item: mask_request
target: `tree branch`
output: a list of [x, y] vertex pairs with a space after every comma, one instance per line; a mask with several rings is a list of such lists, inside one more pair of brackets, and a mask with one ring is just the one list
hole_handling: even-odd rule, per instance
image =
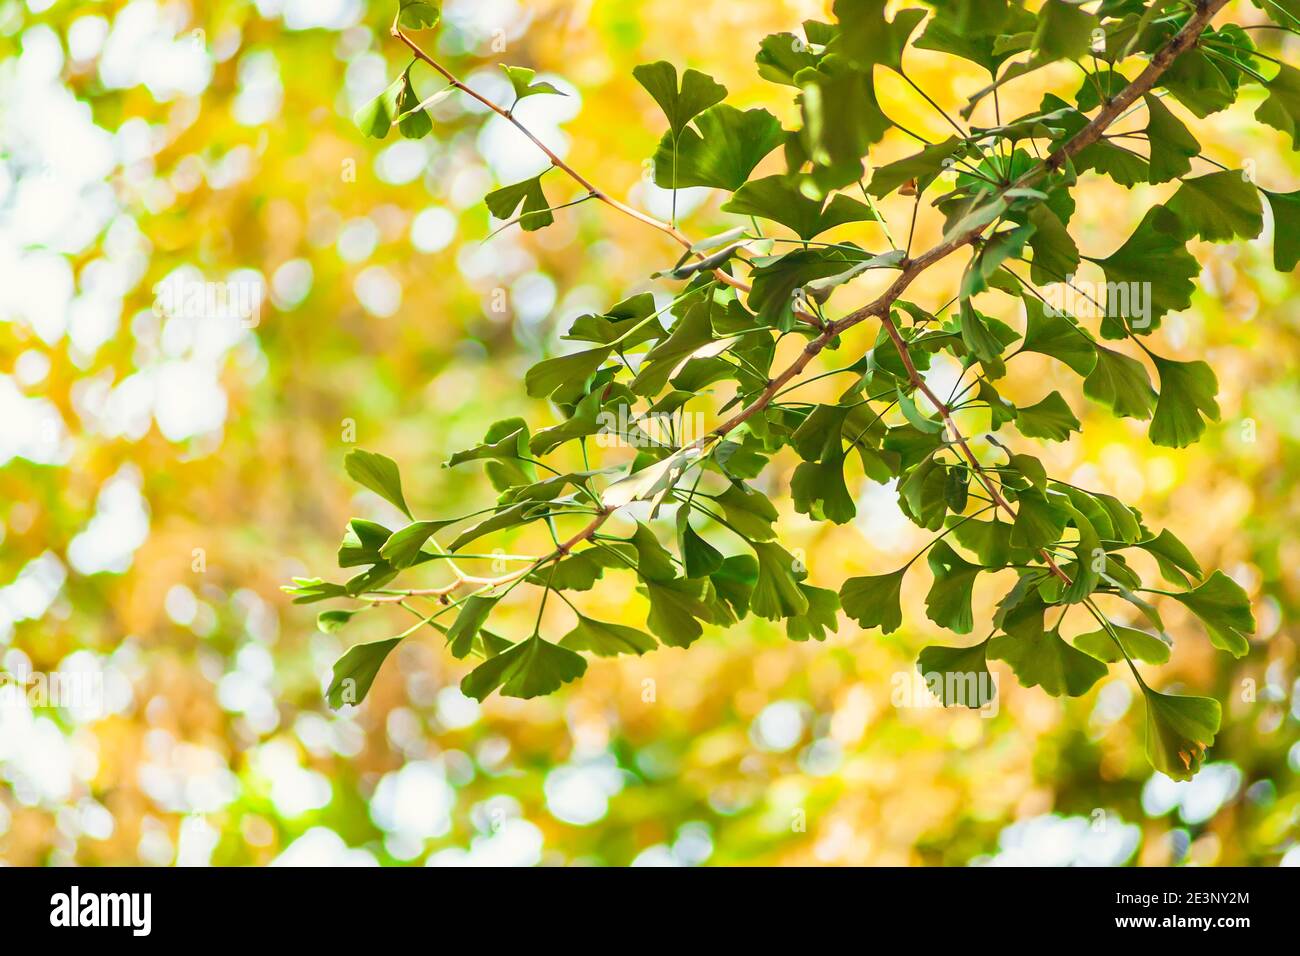
[[[513, 111], [503, 107], [469, 87], [440, 63], [431, 57], [402, 30], [395, 19], [390, 33], [409, 48], [414, 56], [434, 69], [454, 88], [466, 94], [509, 122], [528, 138], [549, 160], [554, 167], [561, 170], [587, 191], [591, 197], [632, 218], [665, 233], [698, 258], [703, 258], [703, 254], [693, 251], [691, 239], [672, 225], [640, 211], [608, 195], [556, 154], [514, 116]], [[750, 291], [750, 285], [718, 268], [713, 274], [722, 282], [745, 292]]]
[[[889, 313], [894, 302], [929, 267], [977, 240], [988, 227], [988, 223], [942, 242], [914, 259], [904, 260], [902, 272], [881, 296], [838, 320], [821, 326], [821, 331], [785, 370], [770, 381], [754, 401], [692, 444], [701, 449], [732, 431], [760, 411], [840, 334], [871, 317], [878, 317], [900, 356], [912, 385], [922, 392], [937, 409], [957, 446], [984, 481], [994, 503], [1014, 518], [1016, 512], [996, 488], [953, 421], [951, 410], [925, 383], [916, 370], [905, 343]], [[1157, 52], [1140, 75], [1116, 95], [1085, 127], [1012, 185], [1030, 185], [1099, 139], [1104, 132], [1130, 105], [1153, 88], [1178, 55], [1192, 46], [1210, 20], [1227, 4], [1227, 0], [1199, 0], [1198, 9], [1166, 46]], [[607, 196], [545, 146], [505, 110], [463, 84], [410, 40], [394, 23], [392, 32], [419, 58], [439, 72], [451, 84], [514, 124], [558, 167], [604, 203], [671, 236], [689, 250], [693, 243], [679, 230]], [[587, 527], [523, 572], [507, 576], [515, 580], [568, 553], [572, 548], [591, 539], [616, 508], [603, 507]], [[1045, 550], [1041, 554], [1049, 569], [1066, 583], [1070, 580]], [[749, 286], [728, 275], [722, 281], [746, 291]]]

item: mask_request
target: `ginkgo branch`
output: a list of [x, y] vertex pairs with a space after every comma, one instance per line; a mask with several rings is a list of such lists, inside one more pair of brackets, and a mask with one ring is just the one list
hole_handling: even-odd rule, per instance
[[[820, 325], [820, 333], [809, 341], [792, 363], [770, 380], [753, 401], [687, 447], [702, 451], [759, 413], [842, 333], [872, 317], [878, 318], [899, 355], [912, 386], [926, 396], [943, 419], [952, 441], [963, 453], [989, 495], [991, 503], [1014, 518], [1016, 511], [993, 482], [953, 420], [951, 409], [926, 384], [915, 368], [906, 345], [890, 314], [893, 304], [926, 269], [978, 240], [989, 227], [987, 223], [972, 228], [900, 263], [901, 273], [881, 295], [838, 320]], [[1109, 127], [1134, 103], [1153, 88], [1178, 55], [1193, 45], [1208, 22], [1227, 4], [1227, 0], [1206, 0], [1167, 44], [1154, 55], [1139, 76], [1122, 88], [1082, 129], [1006, 188], [1030, 186], [1100, 139]], [[446, 80], [516, 126], [559, 168], [600, 201], [673, 237], [688, 250], [694, 251], [692, 241], [676, 228], [609, 197], [549, 149], [506, 110], [459, 81], [452, 73], [421, 50], [395, 23], [392, 32], [422, 60], [439, 72]], [[570, 553], [574, 547], [591, 540], [617, 508], [602, 504], [588, 526], [527, 567], [495, 579], [476, 579], [458, 573], [456, 582], [441, 588], [406, 593], [444, 596], [464, 584], [492, 588], [516, 582]], [[1071, 580], [1045, 548], [1040, 554], [1050, 571], [1067, 584]], [[713, 274], [727, 284], [746, 292], [749, 285], [719, 269]]]

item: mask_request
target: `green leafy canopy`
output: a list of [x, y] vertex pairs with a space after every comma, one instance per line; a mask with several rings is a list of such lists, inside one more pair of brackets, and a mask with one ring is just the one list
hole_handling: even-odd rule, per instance
[[[704, 71], [659, 60], [633, 69], [653, 136], [653, 182], [665, 190], [704, 186], [716, 193], [687, 223], [659, 220], [608, 193], [545, 146], [548, 172], [487, 192], [494, 227], [544, 230], [581, 203], [629, 216], [680, 245], [680, 259], [655, 264], [652, 287], [570, 323], [520, 379], [521, 395], [551, 408], [542, 428], [508, 416], [446, 462], [464, 480], [485, 471], [483, 506], [469, 515], [415, 517], [394, 459], [359, 449], [346, 456], [347, 473], [391, 508], [348, 524], [338, 564], [356, 571], [342, 584], [304, 577], [288, 588], [297, 603], [344, 602], [317, 617], [321, 630], [342, 634], [406, 614], [397, 636], [357, 643], [339, 659], [327, 695], [332, 706], [360, 703], [401, 640], [439, 637], [464, 668], [464, 693], [535, 698], [583, 676], [589, 655], [612, 658], [674, 652], [749, 616], [773, 624], [794, 641], [824, 640], [846, 625], [891, 634], [915, 623], [965, 635], [987, 627], [983, 640], [925, 647], [917, 664], [947, 706], [982, 707], [992, 699], [990, 662], [1052, 697], [1085, 696], [1110, 675], [1135, 678], [1147, 701], [1147, 754], [1155, 769], [1181, 780], [1195, 772], [1219, 730], [1216, 701], [1151, 691], [1138, 667], [1169, 662], [1173, 649], [1162, 612], [1198, 619], [1210, 644], [1237, 657], [1250, 654], [1255, 622], [1248, 593], [1222, 570], [1205, 570], [1171, 530], [1151, 531], [1121, 499], [1051, 475], [1042, 446], [1076, 439], [1087, 402], [1147, 425], [1151, 445], [1183, 449], [1219, 428], [1218, 377], [1206, 358], [1164, 356], [1164, 317], [1196, 308], [1202, 243], [1254, 241], [1273, 222], [1272, 263], [1287, 272], [1300, 260], [1300, 192], [1260, 188], [1249, 170], [1226, 169], [1202, 153], [1203, 119], [1244, 99], [1289, 153], [1300, 127], [1300, 72], [1254, 45], [1273, 39], [1220, 22], [1224, 0], [1183, 8], [1169, 3], [975, 0], [896, 8], [887, 20], [884, 0], [835, 0], [832, 23], [809, 22], [763, 39], [754, 62], [774, 97], [766, 106], [727, 103], [728, 90]], [[853, 528], [865, 484], [883, 485], [928, 542], [902, 566], [884, 573], [853, 556], [856, 574], [836, 583], [790, 537], [782, 514]], [[363, 135], [439, 136], [407, 69], [355, 116]], [[965, 59], [990, 75], [965, 103], [915, 85], [907, 72], [915, 49]], [[1100, 176], [1122, 185], [1139, 208], [1106, 247], [1076, 221], [1076, 209], [1095, 203]], [[948, 132], [937, 141], [896, 125], [877, 83], [909, 84]], [[563, 92], [522, 65], [502, 64], [512, 100], [490, 105], [496, 119], [524, 128], [513, 109], [522, 98]], [[590, 596], [615, 577], [633, 584], [627, 621], [603, 621]], [[437, 26], [438, 4], [400, 0], [395, 27], [413, 52], [422, 48], [402, 32]], [[1083, 275], [1102, 278], [1090, 313], [1055, 308]], [[1037, 107], [1008, 116], [1001, 85], [1043, 86]], [[428, 53], [416, 56], [458, 94], [468, 89]], [[913, 218], [944, 238], [928, 250], [917, 245]], [[950, 392], [932, 386], [928, 372], [941, 366], [957, 376]], [[502, 608], [536, 607], [530, 632]], [[954, 262], [950, 287], [929, 268]], [[976, 613], [990, 599], [998, 606], [991, 623]], [[927, 624], [908, 618], [922, 596]], [[1168, 588], [1143, 580], [1152, 563]]]

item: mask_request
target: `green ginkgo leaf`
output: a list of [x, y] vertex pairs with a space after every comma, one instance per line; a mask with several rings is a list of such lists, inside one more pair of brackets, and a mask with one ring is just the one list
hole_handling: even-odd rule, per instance
[[423, 546], [435, 533], [455, 523], [454, 519], [441, 521], [423, 521], [415, 522], [389, 536], [380, 548], [380, 556], [396, 568], [406, 568], [416, 563], [421, 559]]
[[398, 100], [397, 126], [400, 134], [406, 139], [419, 139], [431, 133], [433, 129], [433, 121], [425, 105], [420, 100], [410, 81], [408, 68], [405, 85]]
[[399, 637], [357, 645], [347, 651], [334, 665], [331, 682], [326, 692], [326, 699], [330, 707], [338, 709], [346, 705], [358, 705], [365, 699], [379, 670], [389, 654], [401, 642]]
[[738, 532], [752, 541], [768, 541], [775, 536], [773, 525], [778, 516], [775, 506], [765, 495], [741, 482], [732, 482], [724, 492], [717, 497], [717, 503], [722, 507], [726, 520]]
[[1205, 627], [1214, 646], [1229, 652], [1240, 658], [1249, 652], [1249, 636], [1255, 632], [1256, 624], [1249, 599], [1243, 588], [1221, 571], [1216, 570], [1206, 581], [1193, 590], [1171, 595], [1196, 615]]
[[1262, 10], [1279, 25], [1292, 31], [1300, 20], [1300, 0], [1252, 0], [1254, 6]]
[[808, 609], [808, 599], [799, 586], [799, 580], [804, 574], [801, 568], [797, 570], [796, 559], [780, 545], [772, 542], [754, 544], [759, 568], [758, 576], [750, 600], [750, 609], [756, 616], [772, 620], [782, 619], [804, 614]]
[[1049, 61], [1059, 59], [1076, 59], [1085, 55], [1090, 48], [1093, 30], [1098, 27], [1098, 21], [1094, 15], [1085, 11], [1079, 6], [1064, 0], [1046, 0], [1038, 12], [1038, 28], [1034, 35], [1031, 46], [1039, 58]]
[[585, 551], [572, 554], [548, 566], [531, 573], [526, 579], [529, 583], [543, 587], [550, 587], [557, 591], [586, 591], [592, 589], [597, 581], [602, 578], [606, 567], [601, 561], [602, 551], [596, 547]]
[[528, 395], [538, 398], [547, 398], [561, 391], [565, 396], [584, 391], [586, 384], [611, 354], [612, 349], [609, 345], [595, 348], [571, 353], [546, 360], [535, 365], [526, 373], [524, 383]]
[[944, 541], [938, 541], [930, 550], [926, 559], [935, 578], [926, 598], [927, 615], [932, 621], [959, 634], [969, 633], [973, 628], [974, 620], [971, 601], [974, 581], [984, 567], [966, 561], [959, 556], [953, 548]]
[[685, 518], [688, 509], [683, 508], [679, 535], [686, 575], [689, 578], [699, 578], [711, 575], [720, 569], [725, 556], [701, 537]]
[[485, 472], [496, 489], [501, 492], [514, 488], [519, 491], [508, 500], [518, 501], [527, 498], [544, 498], [544, 494], [526, 489], [535, 487], [536, 469], [529, 460], [530, 441], [528, 424], [521, 418], [513, 417], [494, 422], [486, 432], [482, 443], [472, 448], [455, 453], [444, 463], [444, 467], [452, 468], [466, 462], [485, 461]]
[[892, 22], [884, 18], [886, 0], [835, 0], [834, 11], [840, 25], [839, 52], [860, 67], [868, 69], [877, 64], [900, 72], [902, 54], [912, 33], [925, 18], [926, 11], [919, 8], [907, 8], [898, 12]]
[[403, 496], [399, 470], [395, 461], [380, 454], [357, 449], [349, 453], [345, 459], [345, 468], [349, 476], [363, 486], [379, 495], [404, 513], [408, 518], [412, 516]]
[[440, 4], [426, 0], [399, 0], [399, 16], [398, 21], [401, 26], [411, 29], [427, 29], [436, 25], [440, 17]]
[[290, 585], [282, 586], [281, 590], [293, 597], [293, 604], [309, 604], [336, 598], [346, 597], [350, 594], [345, 586], [327, 582], [319, 578], [312, 578], [294, 577]]
[[876, 93], [872, 69], [863, 69], [839, 55], [821, 58], [816, 67], [800, 73], [796, 79], [801, 85], [800, 103], [803, 120], [800, 143], [816, 168], [811, 182], [819, 193], [846, 186], [859, 180], [863, 172], [862, 158], [893, 124], [882, 109]]
[[756, 259], [751, 273], [752, 287], [747, 303], [762, 322], [781, 331], [789, 331], [796, 326], [794, 307], [797, 295], [818, 280], [842, 275], [865, 260], [848, 245], [800, 249], [781, 255]]
[[374, 565], [385, 560], [381, 552], [383, 546], [391, 537], [390, 530], [381, 524], [364, 519], [355, 518], [350, 521], [337, 554], [339, 567], [344, 568]]
[[1170, 647], [1160, 637], [1138, 629], [1112, 623], [1108, 629], [1104, 628], [1079, 635], [1073, 639], [1074, 647], [1106, 663], [1116, 663], [1124, 660], [1125, 656], [1151, 664], [1164, 664], [1170, 659]]
[[683, 579], [661, 581], [645, 581], [644, 590], [651, 606], [646, 626], [663, 644], [674, 647], [687, 647], [702, 635], [701, 620], [710, 621], [712, 615], [704, 600], [704, 585], [699, 581]]
[[401, 112], [400, 102], [407, 85], [407, 75], [404, 73], [375, 97], [360, 108], [354, 115], [354, 123], [365, 136], [381, 139], [386, 138]]
[[1107, 176], [1116, 183], [1127, 188], [1150, 181], [1150, 173], [1148, 160], [1110, 141], [1102, 140], [1083, 149], [1076, 158], [1075, 167], [1077, 172], [1094, 171]]
[[996, 685], [988, 669], [986, 657], [989, 640], [969, 647], [928, 646], [918, 654], [917, 669], [932, 693], [946, 706], [963, 706], [977, 710], [986, 706], [996, 697]]
[[1046, 310], [1041, 302], [1031, 297], [1025, 297], [1026, 317], [1026, 332], [1021, 350], [1048, 355], [1063, 363], [1081, 376], [1088, 376], [1098, 364], [1098, 348], [1088, 333], [1079, 327], [1074, 320], [1058, 312]]
[[899, 409], [910, 424], [920, 431], [933, 434], [937, 434], [943, 430], [944, 426], [943, 422], [926, 416], [918, 408], [912, 395], [897, 388], [895, 394]]
[[1017, 513], [1012, 528], [1010, 541], [1013, 546], [1038, 550], [1054, 545], [1060, 540], [1067, 522], [1066, 512], [1036, 488], [1029, 488], [1019, 493], [1016, 509]]
[[677, 576], [677, 567], [670, 552], [663, 546], [651, 528], [639, 521], [636, 530], [631, 540], [637, 559], [636, 564], [639, 576], [646, 581], [661, 582], [672, 582]]
[[1159, 446], [1181, 448], [1196, 442], [1205, 431], [1205, 419], [1219, 421], [1220, 411], [1216, 399], [1218, 383], [1212, 368], [1204, 361], [1182, 362], [1154, 357], [1160, 381], [1160, 391], [1149, 431], [1150, 441]]
[[627, 654], [641, 655], [656, 648], [658, 643], [649, 635], [637, 629], [623, 625], [599, 621], [579, 614], [577, 622], [573, 629], [559, 641], [560, 647], [575, 651], [587, 651], [606, 657]]
[[885, 635], [894, 632], [902, 625], [901, 588], [907, 566], [889, 574], [854, 577], [845, 580], [839, 592], [841, 604], [846, 614], [864, 628], [880, 627]]
[[962, 300], [960, 307], [960, 326], [962, 339], [970, 353], [981, 362], [988, 377], [995, 380], [1005, 375], [1005, 365], [1001, 357], [1004, 345], [990, 327], [986, 319], [971, 306], [968, 300]]
[[1148, 111], [1148, 124], [1145, 130], [1149, 145], [1149, 178], [1151, 183], [1161, 183], [1184, 176], [1191, 171], [1191, 159], [1200, 154], [1200, 145], [1187, 128], [1163, 103], [1159, 97], [1148, 94], [1143, 98]]
[[1031, 279], [1036, 283], [1050, 283], [1074, 274], [1080, 262], [1080, 255], [1077, 245], [1059, 216], [1045, 202], [1031, 208], [1028, 218], [1034, 231], [1027, 241], [1034, 255], [1031, 264]]
[[1188, 235], [1194, 235], [1207, 241], [1227, 241], [1237, 237], [1249, 239], [1258, 236], [1263, 227], [1262, 210], [1258, 188], [1240, 171], [1227, 170], [1183, 180], [1179, 189], [1165, 206], [1178, 217]]
[[518, 223], [524, 231], [535, 231], [550, 225], [554, 222], [554, 217], [541, 185], [541, 174], [529, 179], [494, 190], [484, 197], [485, 202], [494, 217], [503, 221], [511, 221], [522, 206], [522, 211], [518, 217]]
[[324, 633], [333, 633], [345, 626], [358, 611], [350, 610], [335, 609], [320, 612], [317, 617], [317, 628]]
[[828, 201], [810, 198], [803, 193], [796, 178], [788, 175], [774, 175], [745, 183], [722, 207], [723, 211], [766, 219], [785, 225], [805, 240], [811, 240], [821, 233], [844, 223], [877, 220], [876, 214], [865, 204], [844, 194], [837, 194]]
[[672, 134], [677, 138], [689, 122], [702, 112], [725, 98], [727, 89], [707, 75], [692, 69], [685, 70], [679, 83], [677, 69], [665, 60], [638, 66], [633, 69], [633, 75], [660, 106], [668, 120]]
[[1235, 100], [1235, 92], [1232, 85], [1215, 59], [1198, 49], [1190, 49], [1185, 51], [1173, 60], [1161, 79], [1161, 83], [1173, 96], [1196, 116], [1202, 118], [1227, 108]]
[[1285, 63], [1280, 63], [1276, 74], [1264, 83], [1269, 95], [1255, 113], [1257, 119], [1289, 135], [1295, 150], [1300, 150], [1300, 70]]
[[726, 104], [718, 104], [704, 111], [675, 138], [670, 130], [661, 140], [654, 156], [655, 184], [667, 189], [702, 186], [734, 191], [743, 185], [759, 162], [781, 144], [785, 137], [778, 120], [764, 109], [739, 110]]
[[838, 595], [833, 591], [800, 583], [799, 588], [807, 601], [808, 607], [804, 613], [787, 619], [787, 636], [791, 641], [802, 642], [810, 639], [822, 641], [831, 633], [836, 633], [838, 626], [837, 612], [840, 606]]
[[1108, 673], [1106, 665], [1064, 641], [1057, 630], [1046, 631], [1039, 629], [1037, 633], [1012, 635], [1004, 634], [990, 639], [987, 652], [988, 656], [1008, 663], [1022, 685], [1027, 687], [1040, 686], [1051, 696], [1081, 696]]
[[1146, 751], [1148, 759], [1155, 768], [1175, 780], [1189, 780], [1201, 766], [1207, 749], [1213, 744], [1221, 722], [1221, 707], [1218, 701], [1209, 698], [1160, 694], [1143, 685], [1147, 708]]
[[914, 179], [917, 191], [922, 191], [942, 172], [948, 167], [950, 160], [965, 150], [965, 142], [955, 137], [950, 137], [943, 141], [926, 147], [918, 153], [876, 169], [868, 187], [868, 193], [878, 198], [883, 198]]
[[1041, 401], [1031, 406], [1022, 406], [1017, 410], [1016, 427], [1026, 437], [1036, 437], [1054, 441], [1066, 441], [1070, 433], [1080, 431], [1081, 425], [1059, 392], [1053, 391]]
[[552, 95], [566, 95], [552, 84], [544, 81], [535, 81], [536, 72], [530, 68], [500, 64], [501, 68], [505, 72], [514, 92], [516, 103], [530, 96], [547, 94]]
[[1133, 234], [1109, 257], [1095, 261], [1101, 266], [1107, 279], [1106, 314], [1101, 327], [1102, 337], [1113, 339], [1126, 338], [1131, 331], [1147, 335], [1156, 328], [1163, 314], [1189, 308], [1194, 287], [1193, 281], [1200, 273], [1200, 265], [1186, 248], [1186, 235], [1181, 221], [1170, 210], [1157, 206], [1148, 211]]
[[447, 631], [446, 635], [452, 655], [458, 659], [462, 659], [468, 656], [473, 648], [473, 643], [501, 596], [472, 595], [466, 599], [460, 607], [456, 619]]
[[481, 702], [499, 687], [503, 696], [527, 699], [552, 693], [564, 684], [583, 675], [587, 667], [586, 661], [577, 653], [534, 636], [515, 645], [508, 649], [489, 658], [464, 677], [460, 685], [462, 693]]
[[418, 139], [429, 134], [433, 129], [432, 120], [427, 111], [423, 108], [411, 82], [410, 66], [374, 98], [361, 107], [354, 115], [354, 123], [367, 136], [380, 139], [385, 139], [395, 124], [404, 138]]
[[1138, 542], [1138, 546], [1149, 553], [1155, 558], [1163, 576], [1173, 582], [1187, 587], [1191, 586], [1188, 575], [1197, 580], [1203, 577], [1203, 571], [1189, 549], [1169, 529], [1164, 529], [1156, 537]]
[[758, 566], [756, 558], [748, 553], [726, 557], [718, 570], [711, 575], [709, 579], [718, 598], [726, 603], [739, 618], [748, 614], [750, 596], [756, 583], [758, 574]]
[[813, 517], [824, 518], [838, 524], [845, 524], [856, 518], [857, 510], [853, 495], [849, 490], [844, 475], [845, 456], [842, 450], [837, 455], [829, 456], [818, 462], [803, 462], [796, 469], [791, 478], [791, 495], [796, 511]]
[[1084, 392], [1086, 396], [1111, 408], [1115, 415], [1143, 420], [1150, 418], [1158, 397], [1151, 385], [1148, 373], [1141, 363], [1119, 352], [1099, 346], [1095, 347], [1096, 365], [1084, 382]]
[[772, 82], [793, 87], [797, 85], [793, 77], [804, 68], [816, 67], [821, 55], [813, 50], [810, 40], [785, 32], [769, 35], [761, 41], [759, 52], [755, 58], [760, 76]]
[[936, 530], [941, 527], [948, 508], [949, 484], [948, 477], [949, 467], [929, 457], [913, 469], [899, 486], [899, 502], [905, 513], [916, 524], [929, 530]]
[[1293, 272], [1300, 261], [1300, 190], [1290, 193], [1276, 193], [1265, 190], [1264, 194], [1268, 201], [1273, 217], [1274, 267], [1280, 272]]

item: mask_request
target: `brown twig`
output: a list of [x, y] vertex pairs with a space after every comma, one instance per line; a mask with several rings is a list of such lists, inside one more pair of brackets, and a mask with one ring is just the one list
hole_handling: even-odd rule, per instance
[[[907, 347], [890, 315], [886, 314], [880, 320], [900, 356], [912, 385], [932, 403], [941, 416], [952, 440], [959, 448], [968, 461], [995, 505], [1007, 513], [1014, 521], [1017, 513], [985, 470], [956, 424], [949, 407], [933, 391], [918, 373], [908, 351]], [[1058, 565], [1046, 549], [1042, 549], [1038, 552], [1052, 573], [1068, 585], [1072, 582], [1070, 578]]]
[[[418, 59], [432, 67], [454, 88], [468, 95], [514, 125], [549, 159], [553, 166], [566, 174], [588, 192], [589, 196], [630, 217], [662, 232], [681, 245], [695, 258], [703, 261], [705, 254], [694, 249], [691, 238], [671, 224], [644, 213], [627, 204], [616, 199], [594, 185], [591, 181], [562, 159], [516, 118], [511, 110], [503, 107], [464, 84], [444, 66], [430, 56], [402, 31], [395, 21], [391, 31], [393, 36], [403, 42]], [[748, 294], [751, 290], [751, 285], [720, 267], [711, 271], [717, 281]], [[794, 313], [800, 321], [820, 329], [823, 323], [815, 317], [797, 308]]]
[[[642, 212], [599, 189], [588, 179], [560, 157], [517, 119], [511, 110], [503, 107], [469, 87], [439, 62], [430, 56], [416, 43], [402, 31], [395, 20], [391, 31], [392, 35], [406, 45], [415, 57], [433, 68], [454, 88], [466, 94], [509, 122], [522, 133], [545, 155], [555, 168], [561, 170], [588, 192], [590, 196], [618, 211], [658, 230], [669, 236], [699, 258], [704, 258], [700, 253], [694, 252], [692, 240], [673, 225]], [[750, 285], [718, 268], [713, 274], [722, 282], [747, 293]]]

